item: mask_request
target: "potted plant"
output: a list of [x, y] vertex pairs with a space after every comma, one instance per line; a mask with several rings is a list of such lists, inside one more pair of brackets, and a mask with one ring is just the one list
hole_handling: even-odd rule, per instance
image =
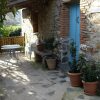
[[56, 59], [55, 55], [48, 55], [46, 58], [46, 60], [47, 66], [49, 70], [54, 70], [56, 67]]
[[48, 55], [45, 57], [46, 61], [46, 62], [48, 69], [52, 70], [56, 68], [57, 59], [56, 58], [56, 54], [54, 52], [55, 47], [54, 42], [54, 37], [52, 37], [44, 40], [45, 42], [45, 49], [50, 51], [51, 53], [52, 54]]
[[82, 86], [81, 77], [81, 69], [84, 65], [86, 61], [85, 56], [82, 54], [79, 55], [79, 59], [76, 54], [77, 52], [76, 45], [74, 41], [73, 40], [70, 44], [70, 59], [71, 59], [69, 63], [69, 68], [70, 68], [68, 73], [69, 79], [70, 77], [71, 86], [75, 87]]
[[98, 63], [92, 60], [88, 61], [87, 62], [84, 67], [83, 67], [81, 71], [82, 73], [82, 80], [84, 89], [84, 93], [88, 95], [96, 95], [97, 89], [98, 80], [100, 73], [100, 66], [98, 66]]

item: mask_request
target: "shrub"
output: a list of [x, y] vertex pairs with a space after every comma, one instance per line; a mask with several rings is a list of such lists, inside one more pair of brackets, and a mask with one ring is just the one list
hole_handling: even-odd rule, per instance
[[54, 37], [50, 37], [52, 38], [44, 39], [45, 45], [45, 49], [53, 51], [54, 49], [54, 44], [53, 46], [54, 41]]
[[6, 37], [10, 35], [10, 33], [22, 28], [19, 27], [21, 26], [2, 26], [4, 27], [0, 27], [0, 32], [2, 35], [2, 36]]
[[10, 37], [15, 36], [20, 36], [21, 34], [20, 35], [21, 31], [21, 28], [18, 29], [14, 31], [9, 34]]

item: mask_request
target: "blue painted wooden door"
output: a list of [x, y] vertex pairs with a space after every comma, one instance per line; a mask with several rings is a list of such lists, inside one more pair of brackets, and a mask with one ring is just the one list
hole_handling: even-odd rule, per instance
[[[80, 8], [79, 4], [75, 3], [73, 4], [71, 4], [70, 7], [70, 34], [69, 34], [71, 39], [73, 39], [76, 44], [77, 48], [77, 51], [79, 51], [80, 47]], [[78, 55], [78, 52], [77, 53]]]

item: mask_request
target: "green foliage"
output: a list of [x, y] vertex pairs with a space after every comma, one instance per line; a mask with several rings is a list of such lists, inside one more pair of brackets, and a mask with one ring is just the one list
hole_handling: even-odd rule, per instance
[[82, 68], [82, 77], [83, 81], [88, 82], [94, 82], [98, 80], [99, 79], [100, 71], [100, 65], [98, 68], [98, 63], [94, 61], [87, 61], [86, 65]]
[[74, 41], [71, 41], [70, 44], [70, 57], [71, 59], [69, 63], [70, 71], [70, 72], [74, 73], [72, 72], [76, 73], [80, 71], [77, 69], [77, 62], [76, 53], [77, 49], [76, 51], [76, 45]]
[[5, 19], [6, 13], [7, 13], [9, 9], [7, 5], [7, 1], [9, 0], [0, 0], [0, 23], [4, 23], [3, 22]]
[[55, 47], [53, 43], [54, 43], [54, 37], [52, 37], [44, 40], [45, 44], [45, 48], [48, 50], [49, 50], [53, 51]]
[[0, 33], [3, 34], [1, 35], [5, 37], [9, 36], [10, 33], [15, 31], [19, 29], [20, 28], [22, 27], [18, 26], [2, 26], [4, 27], [0, 27]]
[[80, 70], [81, 73], [82, 68], [84, 68], [86, 66], [87, 62], [86, 58], [84, 54], [79, 54], [79, 58], [77, 62], [77, 69]]
[[20, 36], [21, 34], [21, 28], [19, 28], [13, 31], [8, 35], [11, 37], [16, 36]]
[[44, 45], [45, 49], [51, 51], [51, 54], [46, 56], [46, 60], [48, 58], [57, 58], [57, 54], [56, 56], [55, 51], [56, 45], [54, 44], [55, 38], [53, 37], [51, 37], [47, 39], [44, 39]]
[[76, 45], [74, 41], [73, 40], [70, 44], [70, 59], [71, 59], [69, 63], [70, 71], [70, 72], [74, 73], [81, 72], [83, 68], [87, 65], [87, 61], [85, 55], [83, 54], [79, 54], [79, 56], [77, 59], [76, 52], [77, 52]]
[[17, 11], [15, 7], [10, 8], [8, 5], [8, 0], [0, 0], [0, 25], [2, 28], [4, 20], [6, 20], [6, 18], [5, 17], [8, 12], [12, 12], [15, 17], [16, 10]]

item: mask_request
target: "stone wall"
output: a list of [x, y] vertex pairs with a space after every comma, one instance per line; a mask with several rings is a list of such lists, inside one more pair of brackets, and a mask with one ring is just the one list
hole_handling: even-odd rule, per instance
[[[100, 59], [100, 12], [96, 11], [93, 11], [94, 8], [92, 8], [96, 6], [96, 1], [98, 0], [80, 0], [80, 4], [81, 16], [81, 43], [84, 44], [88, 45], [90, 46], [92, 50], [91, 49], [92, 54], [96, 59]], [[98, 5], [100, 2], [99, 0]]]
[[35, 44], [35, 43], [37, 39], [37, 37], [34, 32], [34, 29], [31, 16], [31, 10], [29, 9], [23, 9], [22, 14], [23, 18], [22, 25], [22, 33], [25, 37], [25, 56], [26, 56], [31, 59], [31, 57], [34, 57], [34, 52], [33, 52], [31, 47], [36, 45]]
[[[47, 4], [40, 10], [42, 11], [39, 11], [37, 16], [38, 18], [38, 20], [36, 21], [34, 21], [35, 18], [33, 17], [33, 32], [34, 30], [34, 25], [36, 26], [35, 29], [37, 31], [42, 34], [42, 37], [45, 38], [51, 37], [55, 35], [59, 32], [62, 37], [64, 37], [68, 35], [69, 31], [69, 4], [64, 4], [63, 5], [62, 0], [49, 0]], [[90, 46], [91, 48], [92, 54], [94, 54], [94, 57], [98, 59], [99, 58], [100, 60], [100, 56], [97, 55], [100, 55], [100, 27], [99, 29], [100, 25], [100, 13], [98, 12], [91, 12], [91, 7], [93, 7], [94, 3], [97, 0], [80, 0], [80, 13], [81, 11], [80, 18], [80, 27], [81, 33], [80, 38], [81, 44], [85, 44]], [[37, 26], [38, 24], [38, 28]], [[34, 14], [33, 15], [34, 17]]]
[[27, 44], [31, 44], [32, 41], [34, 41], [33, 38], [34, 40], [33, 35], [33, 27], [31, 21], [31, 15], [29, 14], [31, 14], [29, 9], [23, 9], [22, 14], [23, 18], [22, 25], [22, 33], [25, 37], [25, 47]]
[[38, 32], [42, 34], [43, 34], [43, 38], [46, 38], [54, 36], [59, 30], [59, 24], [60, 12], [61, 0], [49, 0], [48, 4], [46, 4], [46, 6], [42, 9], [41, 10], [39, 13], [38, 18]]

